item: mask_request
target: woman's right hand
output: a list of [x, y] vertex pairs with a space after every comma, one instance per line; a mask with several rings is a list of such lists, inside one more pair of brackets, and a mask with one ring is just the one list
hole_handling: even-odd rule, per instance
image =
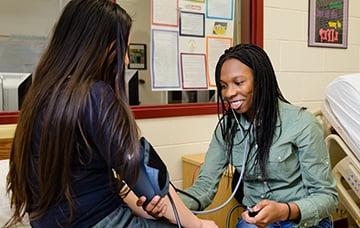
[[201, 228], [218, 228], [218, 227], [215, 222], [210, 220], [200, 219], [201, 224]]
[[145, 196], [141, 196], [136, 202], [137, 206], [142, 206], [145, 211], [150, 215], [155, 218], [158, 218], [163, 217], [167, 210], [167, 205], [165, 202], [165, 198], [161, 198], [161, 197], [156, 195], [156, 196], [153, 197], [151, 201], [146, 207], [144, 206], [143, 206], [146, 200], [146, 198]]

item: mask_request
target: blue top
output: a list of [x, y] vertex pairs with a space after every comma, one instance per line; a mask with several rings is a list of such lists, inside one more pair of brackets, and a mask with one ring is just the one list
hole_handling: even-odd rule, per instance
[[[71, 164], [71, 186], [73, 194], [74, 204], [74, 216], [70, 226], [73, 227], [89, 227], [95, 224], [105, 217], [122, 204], [122, 201], [118, 194], [117, 183], [115, 179], [108, 174], [112, 172], [111, 169], [115, 166], [114, 161], [116, 150], [112, 149], [110, 156], [107, 156], [103, 145], [110, 145], [109, 139], [110, 129], [100, 127], [99, 121], [105, 113], [98, 110], [104, 110], [116, 98], [113, 90], [109, 85], [104, 82], [98, 81], [91, 87], [89, 99], [82, 115], [84, 118], [80, 119], [80, 126], [87, 126], [83, 130], [92, 148], [92, 157], [84, 160], [89, 161], [85, 163], [75, 159]], [[67, 201], [64, 199], [63, 201], [50, 207], [45, 215], [39, 219], [30, 221], [31, 226], [36, 227], [50, 227], [69, 226], [69, 209]], [[33, 154], [32, 159], [35, 159], [35, 165], [39, 155], [38, 153], [42, 124], [41, 120], [44, 114], [39, 114], [36, 122], [33, 140]], [[82, 159], [90, 154], [81, 136], [78, 136], [77, 148], [78, 154]], [[38, 187], [36, 173], [32, 174], [35, 185]], [[32, 202], [38, 202], [37, 197], [35, 194], [32, 198]], [[117, 113], [111, 113], [106, 121], [111, 121], [111, 117]], [[102, 134], [103, 142], [99, 140], [99, 134]], [[34, 205], [30, 204], [30, 213]]]

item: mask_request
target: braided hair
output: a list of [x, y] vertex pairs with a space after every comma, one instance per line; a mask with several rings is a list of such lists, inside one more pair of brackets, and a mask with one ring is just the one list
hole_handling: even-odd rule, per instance
[[232, 161], [232, 152], [234, 138], [237, 131], [237, 123], [231, 119], [237, 117], [232, 114], [231, 108], [227, 106], [221, 94], [221, 82], [220, 84], [221, 70], [224, 62], [230, 59], [236, 59], [252, 69], [253, 73], [254, 81], [252, 106], [249, 111], [251, 119], [251, 123], [254, 127], [255, 137], [250, 145], [250, 151], [255, 144], [258, 145], [255, 160], [263, 177], [266, 178], [266, 165], [269, 155], [270, 148], [272, 144], [276, 127], [277, 119], [279, 115], [278, 104], [279, 100], [289, 103], [283, 96], [278, 85], [273, 67], [269, 58], [263, 49], [253, 44], [239, 44], [226, 50], [219, 60], [216, 66], [215, 75], [217, 90], [217, 100], [219, 121], [217, 127], [221, 127], [221, 135], [225, 143], [228, 160]]

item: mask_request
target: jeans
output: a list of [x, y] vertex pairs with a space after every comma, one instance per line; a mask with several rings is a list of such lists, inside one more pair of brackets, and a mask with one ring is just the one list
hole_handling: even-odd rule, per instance
[[[275, 223], [274, 223], [267, 226], [267, 228], [292, 228], [294, 224], [289, 221], [280, 221]], [[323, 218], [318, 225], [311, 227], [314, 228], [331, 228], [332, 226], [332, 221], [328, 218]], [[240, 218], [237, 224], [236, 223], [236, 228], [256, 228], [257, 226], [253, 224], [249, 224], [247, 223], [241, 219]]]

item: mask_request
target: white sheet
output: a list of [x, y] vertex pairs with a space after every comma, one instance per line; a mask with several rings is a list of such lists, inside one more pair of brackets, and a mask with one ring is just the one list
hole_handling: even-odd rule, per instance
[[3, 227], [4, 225], [8, 220], [11, 216], [10, 207], [10, 202], [8, 197], [6, 194], [6, 176], [8, 172], [8, 166], [9, 160], [0, 160], [0, 207], [0, 227]]
[[355, 156], [360, 162], [360, 73], [356, 74], [349, 74], [340, 76], [330, 83], [326, 90], [325, 115], [330, 115], [327, 118], [335, 129], [352, 150]]
[[[10, 219], [11, 215], [10, 204], [10, 200], [7, 194], [6, 193], [6, 177], [8, 172], [9, 166], [9, 160], [0, 160], [0, 227], [4, 227], [5, 223]], [[25, 224], [20, 224], [15, 227], [29, 227], [28, 218], [25, 218]]]

